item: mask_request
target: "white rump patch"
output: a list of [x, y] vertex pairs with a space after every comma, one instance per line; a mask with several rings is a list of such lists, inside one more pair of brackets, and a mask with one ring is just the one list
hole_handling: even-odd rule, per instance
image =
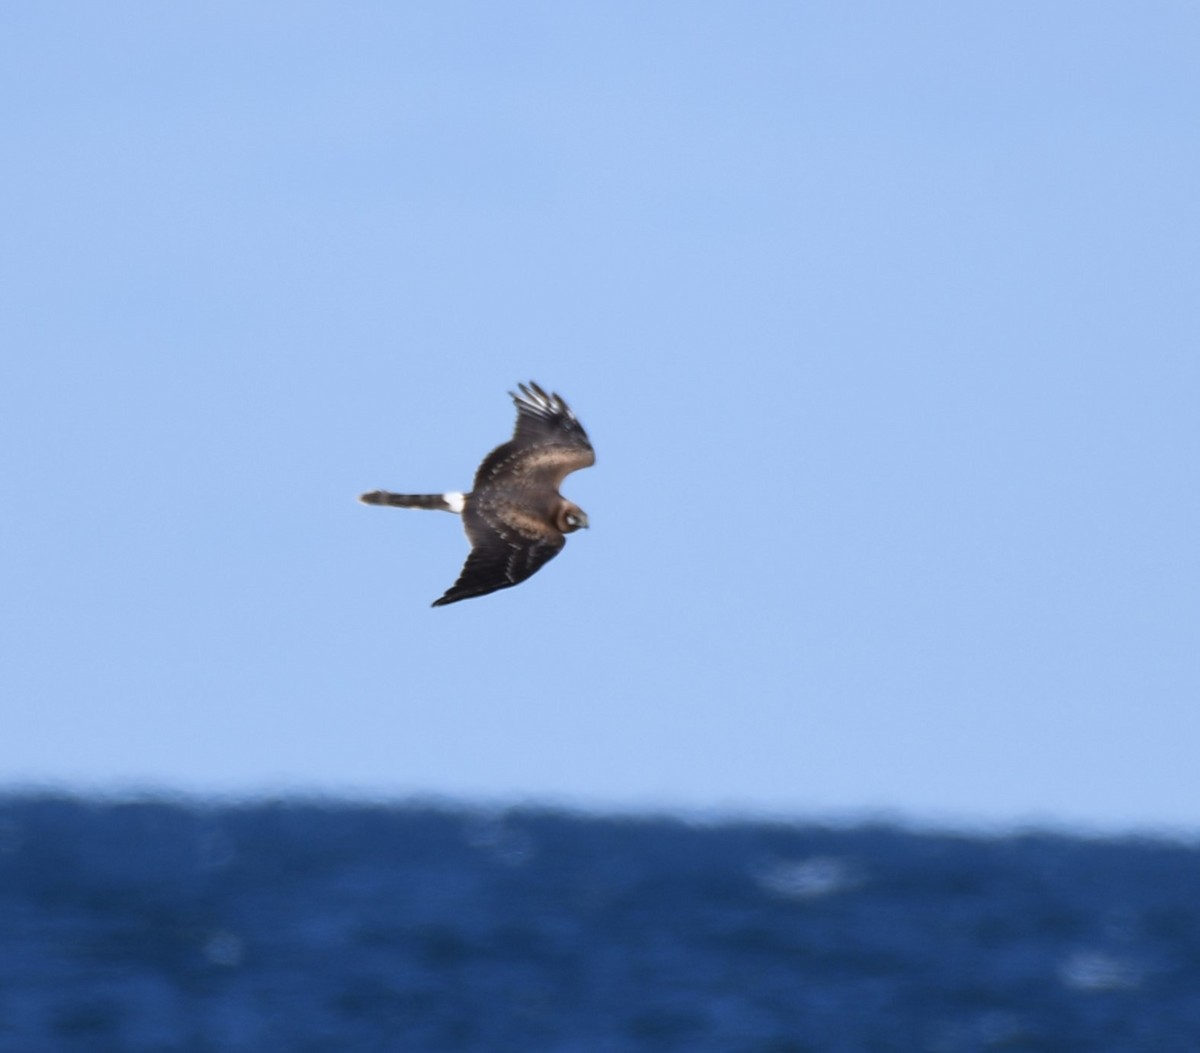
[[441, 495], [450, 512], [461, 514], [464, 508], [465, 502], [465, 495], [461, 492], [448, 492]]

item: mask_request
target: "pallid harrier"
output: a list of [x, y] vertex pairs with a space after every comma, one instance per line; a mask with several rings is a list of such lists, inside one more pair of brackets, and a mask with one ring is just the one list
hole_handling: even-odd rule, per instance
[[472, 547], [458, 580], [432, 606], [444, 605], [511, 587], [527, 579], [564, 548], [566, 534], [589, 525], [585, 512], [557, 492], [567, 473], [595, 464], [595, 453], [583, 428], [562, 398], [532, 383], [519, 385], [520, 394], [510, 393], [517, 407], [517, 421], [512, 439], [492, 451], [477, 468], [472, 492], [414, 495], [377, 491], [361, 495], [359, 500], [367, 504], [440, 510], [462, 514], [464, 528]]

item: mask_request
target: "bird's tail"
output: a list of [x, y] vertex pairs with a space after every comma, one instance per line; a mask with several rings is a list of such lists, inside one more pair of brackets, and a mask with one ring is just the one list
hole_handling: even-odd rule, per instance
[[360, 495], [359, 500], [367, 504], [386, 506], [440, 510], [455, 513], [462, 513], [466, 495], [456, 492], [416, 495], [395, 493], [384, 491], [375, 491]]

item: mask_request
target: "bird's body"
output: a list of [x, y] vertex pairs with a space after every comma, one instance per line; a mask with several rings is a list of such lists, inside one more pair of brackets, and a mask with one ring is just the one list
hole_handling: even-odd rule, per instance
[[556, 394], [548, 394], [532, 382], [520, 385], [520, 394], [512, 394], [518, 413], [513, 437], [487, 455], [476, 472], [473, 489], [468, 493], [414, 495], [377, 491], [361, 495], [360, 500], [369, 504], [440, 510], [461, 514], [472, 548], [457, 582], [432, 605], [438, 606], [485, 594], [523, 582], [562, 550], [566, 534], [588, 525], [586, 514], [557, 491], [567, 473], [594, 464], [594, 452], [585, 431], [564, 401]]

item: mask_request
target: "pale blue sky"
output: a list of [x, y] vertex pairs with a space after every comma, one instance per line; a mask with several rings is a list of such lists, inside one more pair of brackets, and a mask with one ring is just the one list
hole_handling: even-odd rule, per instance
[[[0, 16], [4, 229], [0, 245], [0, 440], [4, 445], [0, 782], [238, 792], [281, 787], [844, 817], [880, 811], [917, 820], [1200, 826], [1200, 7], [1194, 3], [1038, 3], [10, 4]], [[556, 561], [521, 588], [434, 611], [428, 605], [455, 579], [467, 545], [455, 518], [357, 505], [359, 491], [467, 488], [480, 457], [511, 432], [510, 387], [529, 378], [566, 395], [592, 436], [599, 461], [563, 486], [593, 521]]]

